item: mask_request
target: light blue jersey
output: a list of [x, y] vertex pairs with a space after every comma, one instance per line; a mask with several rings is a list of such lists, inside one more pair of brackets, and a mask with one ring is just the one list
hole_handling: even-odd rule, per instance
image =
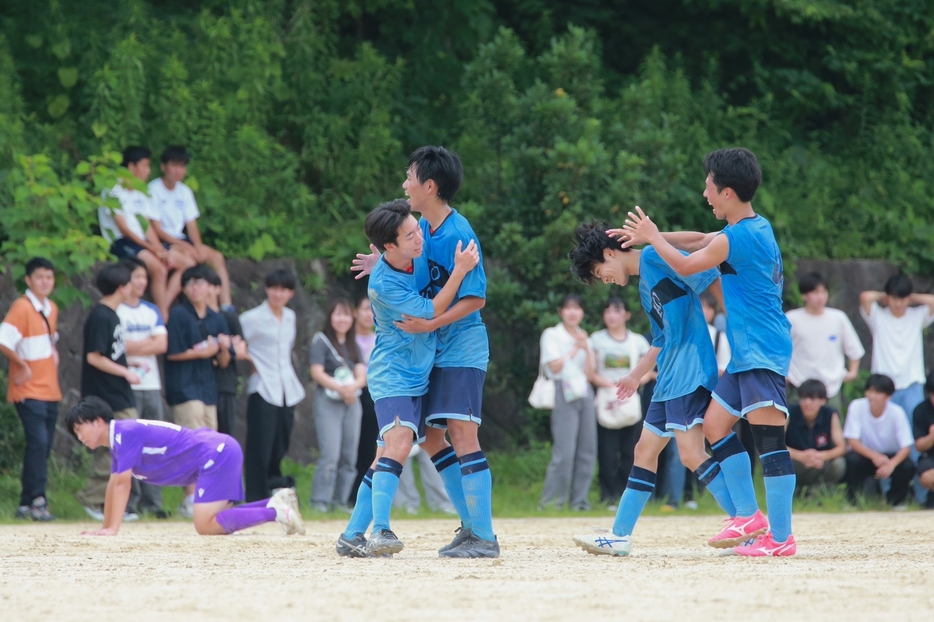
[[727, 226], [721, 233], [729, 240], [729, 251], [727, 259], [720, 267], [727, 317], [727, 333], [732, 355], [727, 371], [734, 373], [758, 369], [770, 370], [784, 377], [788, 374], [792, 351], [790, 324], [782, 309], [783, 273], [782, 258], [770, 223], [759, 214]]
[[[480, 251], [479, 240], [467, 220], [452, 208], [451, 212], [437, 230], [432, 231], [428, 222], [423, 217], [419, 223], [422, 230], [425, 248], [424, 254], [427, 258], [427, 271], [416, 270], [420, 293], [433, 298], [442, 290], [454, 268], [455, 252], [459, 241], [464, 249], [473, 239]], [[438, 330], [438, 349], [434, 365], [440, 368], [465, 367], [487, 370], [489, 357], [489, 348], [487, 332], [479, 311], [475, 311], [461, 319]], [[473, 296], [486, 299], [486, 281], [481, 250], [479, 264], [465, 277], [451, 306], [464, 297]]]
[[640, 296], [643, 307], [649, 315], [654, 346], [661, 348], [657, 360], [658, 376], [652, 402], [663, 402], [690, 394], [701, 386], [712, 391], [719, 379], [714, 349], [698, 295], [706, 290], [720, 276], [715, 268], [686, 277], [679, 276], [658, 254], [651, 245], [642, 251], [640, 258]]
[[[402, 320], [402, 315], [430, 319], [435, 315], [431, 300], [420, 295], [416, 283], [415, 273], [396, 270], [382, 256], [370, 274], [368, 286], [368, 294], [374, 318], [376, 341], [368, 364], [367, 375], [368, 388], [374, 401], [390, 397], [421, 396], [427, 393], [429, 376], [434, 363], [437, 340], [434, 333], [409, 334], [397, 328], [393, 322]], [[424, 270], [424, 258], [417, 258], [414, 263], [415, 271]]]

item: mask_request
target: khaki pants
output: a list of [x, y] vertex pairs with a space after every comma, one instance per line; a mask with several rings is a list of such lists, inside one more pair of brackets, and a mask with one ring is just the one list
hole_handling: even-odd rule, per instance
[[173, 418], [175, 423], [180, 426], [191, 429], [197, 429], [206, 428], [217, 431], [217, 409], [215, 405], [207, 405], [200, 401], [193, 400], [170, 407], [172, 412]]
[[[76, 497], [83, 506], [102, 510], [104, 505], [107, 485], [111, 474], [111, 460], [110, 449], [106, 447], [100, 447], [92, 451], [92, 459], [85, 487], [76, 493]], [[114, 412], [115, 420], [138, 419], [138, 413], [135, 407]], [[135, 502], [131, 497], [128, 503], [128, 507], [132, 507]]]

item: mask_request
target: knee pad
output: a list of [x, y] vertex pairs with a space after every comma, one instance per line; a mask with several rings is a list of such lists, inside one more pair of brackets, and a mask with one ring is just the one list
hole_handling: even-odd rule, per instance
[[786, 450], [785, 439], [785, 430], [784, 426], [755, 425], [750, 425], [756, 447], [761, 457], [774, 452]]

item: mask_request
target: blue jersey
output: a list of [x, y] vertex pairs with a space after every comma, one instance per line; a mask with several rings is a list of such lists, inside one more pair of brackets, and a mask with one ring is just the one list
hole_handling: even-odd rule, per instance
[[419, 269], [424, 270], [424, 259], [415, 259], [415, 271], [408, 272], [395, 269], [382, 256], [369, 277], [368, 292], [374, 319], [376, 339], [367, 370], [368, 388], [374, 400], [404, 396], [417, 397], [427, 393], [429, 376], [434, 363], [437, 339], [435, 333], [409, 334], [397, 328], [393, 322], [402, 320], [402, 315], [431, 319], [434, 315], [434, 308], [431, 300], [420, 295], [417, 287], [415, 274]]
[[[429, 223], [423, 217], [420, 221], [427, 260], [427, 271], [417, 270], [419, 290], [425, 296], [434, 297], [443, 288], [454, 268], [455, 252], [459, 241], [464, 249], [473, 239], [480, 251], [479, 240], [467, 220], [452, 208], [451, 212], [437, 230], [431, 231]], [[440, 328], [437, 332], [438, 342], [435, 366], [440, 368], [463, 367], [477, 368], [486, 371], [489, 358], [489, 348], [487, 332], [478, 310], [455, 322]], [[464, 279], [451, 306], [462, 298], [470, 296], [486, 299], [486, 280], [481, 252], [479, 263]]]
[[782, 310], [783, 264], [780, 252], [770, 223], [759, 214], [727, 226], [721, 233], [729, 240], [729, 251], [727, 259], [720, 267], [727, 317], [727, 335], [733, 356], [726, 370], [733, 373], [757, 369], [766, 369], [787, 377], [792, 351], [790, 323]]
[[680, 276], [660, 257], [652, 246], [643, 249], [640, 259], [639, 289], [642, 305], [650, 317], [652, 345], [661, 349], [657, 358], [658, 376], [652, 402], [661, 402], [688, 395], [701, 386], [713, 391], [719, 378], [714, 349], [698, 295], [707, 289], [720, 276], [715, 269], [684, 277]]

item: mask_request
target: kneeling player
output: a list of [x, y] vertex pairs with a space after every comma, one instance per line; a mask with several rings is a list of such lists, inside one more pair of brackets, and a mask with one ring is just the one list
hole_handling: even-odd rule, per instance
[[735, 511], [717, 462], [706, 454], [701, 424], [718, 376], [715, 355], [698, 295], [709, 288], [720, 299], [719, 273], [714, 269], [688, 277], [679, 277], [650, 247], [642, 251], [623, 249], [621, 243], [607, 235], [605, 222], [581, 225], [576, 232], [577, 245], [569, 254], [575, 274], [583, 281], [589, 283], [599, 279], [608, 284], [626, 285], [630, 276], [640, 276], [639, 290], [643, 308], [650, 314], [653, 343], [647, 355], [618, 384], [618, 394], [621, 399], [629, 398], [637, 389], [643, 376], [658, 363], [658, 379], [641, 437], [635, 449], [634, 465], [618, 509], [611, 536], [604, 533], [575, 536], [574, 542], [591, 554], [628, 555], [631, 549], [631, 535], [636, 522], [655, 486], [658, 456], [672, 436], [676, 439], [681, 460], [707, 487], [724, 510], [733, 518]]
[[88, 396], [79, 402], [65, 414], [65, 424], [70, 433], [92, 450], [102, 446], [110, 448], [112, 467], [105, 498], [103, 529], [84, 533], [88, 535], [116, 535], [120, 527], [131, 489], [131, 477], [159, 486], [186, 486], [195, 483], [194, 525], [198, 533], [204, 535], [222, 535], [276, 520], [288, 534], [305, 532], [293, 489], [281, 489], [270, 499], [232, 507], [232, 503], [243, 500], [242, 466], [243, 458], [240, 446], [233, 437], [207, 429], [190, 430], [168, 422], [149, 420], [132, 420], [114, 421], [111, 407], [98, 397]]

